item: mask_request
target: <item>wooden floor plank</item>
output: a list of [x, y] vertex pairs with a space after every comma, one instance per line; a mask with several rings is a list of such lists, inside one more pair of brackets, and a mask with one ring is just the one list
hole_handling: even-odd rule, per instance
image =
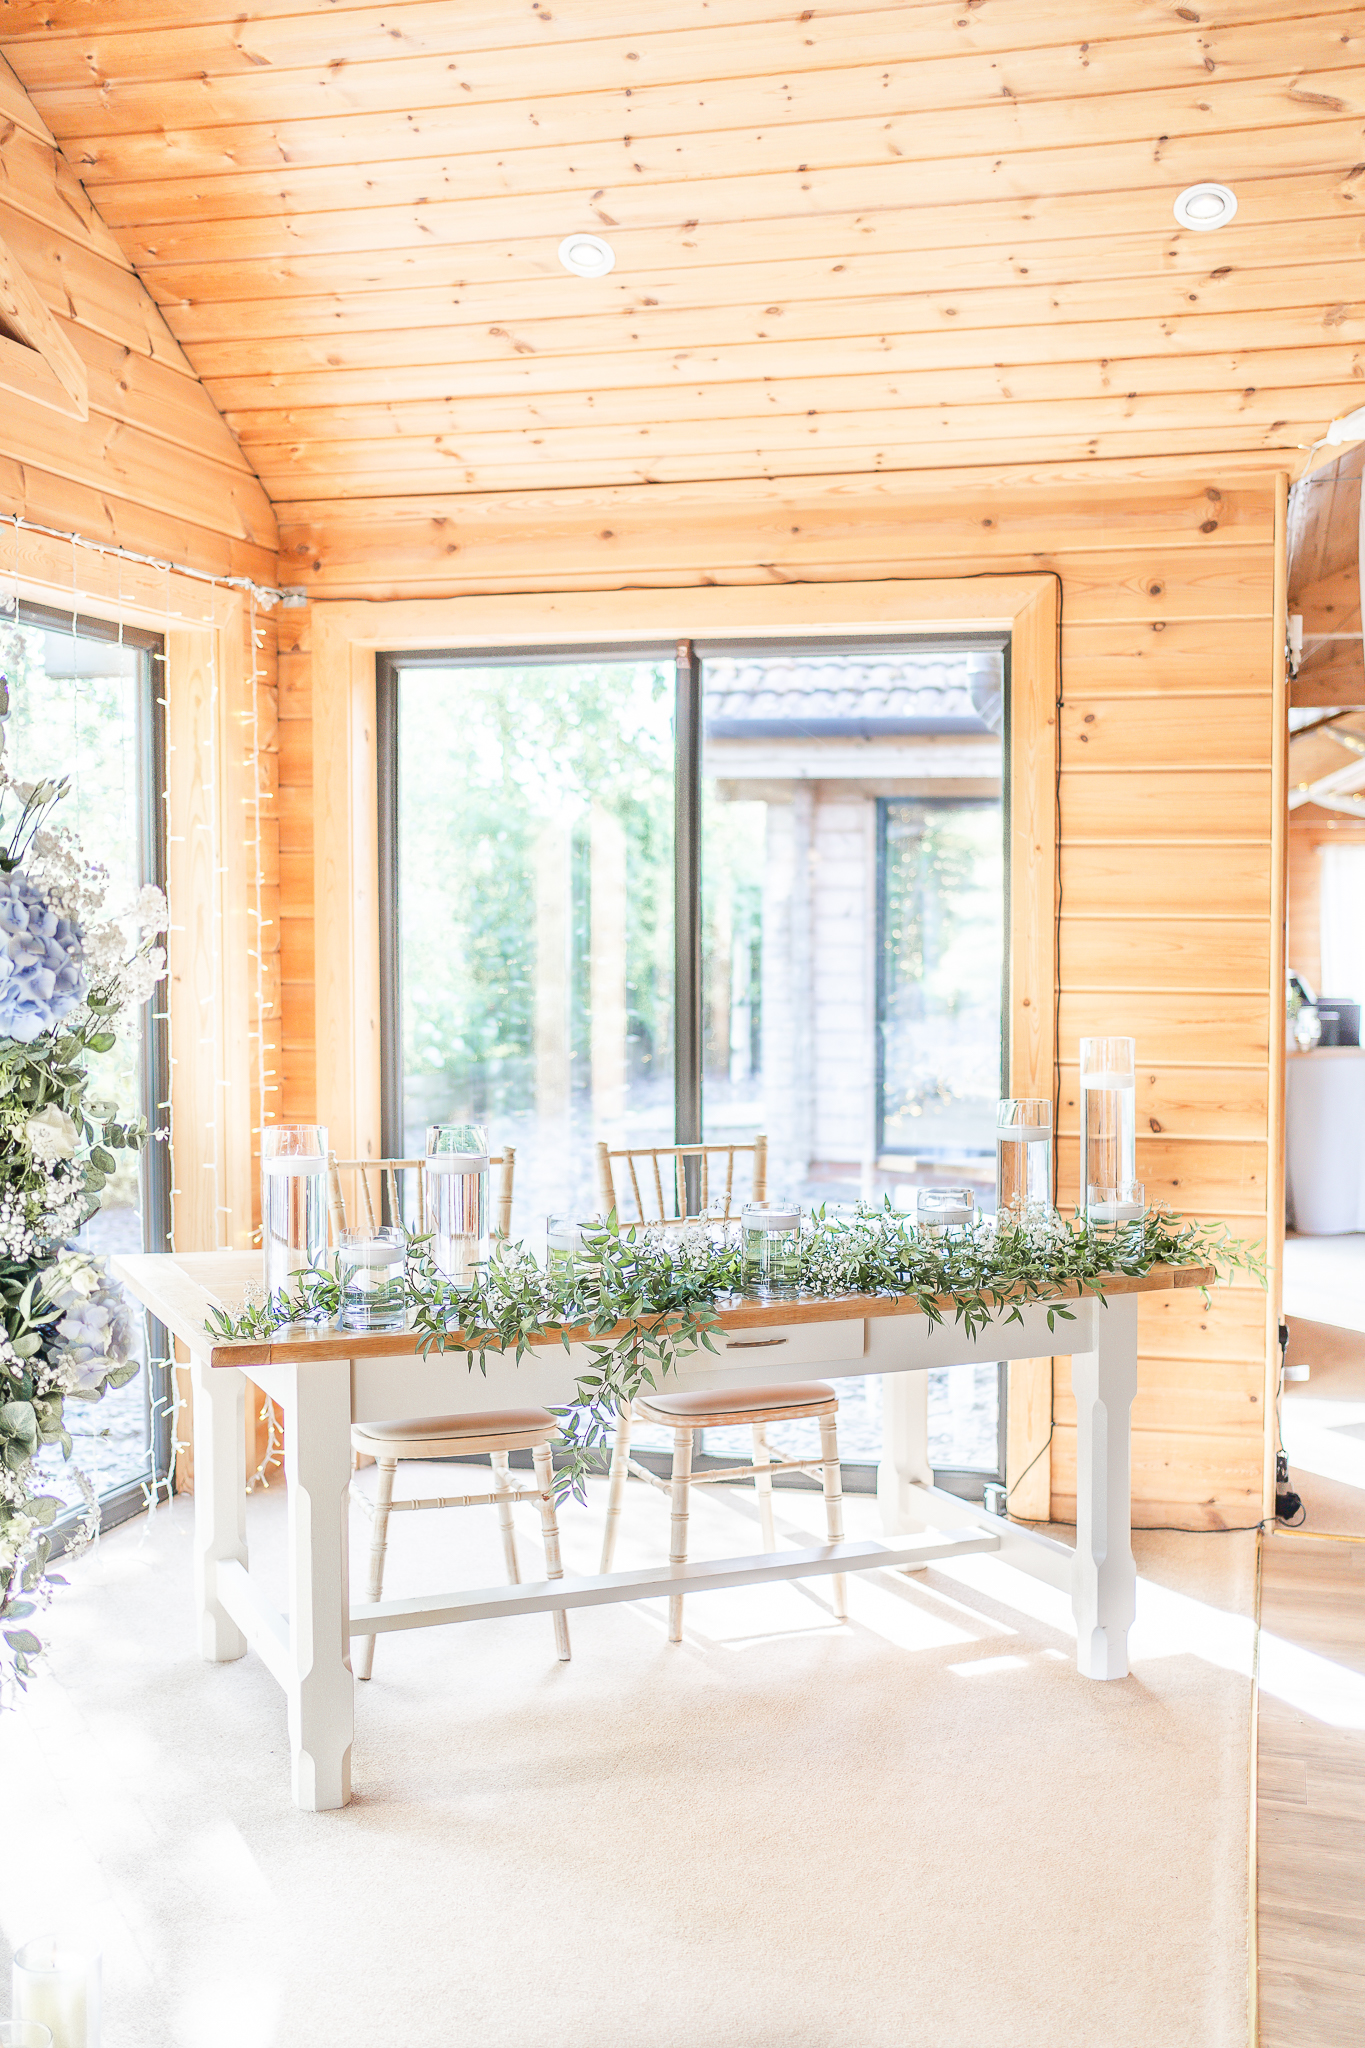
[[[1257, 1982], [1261, 2048], [1333, 2048], [1365, 2038], [1365, 1729], [1337, 1728], [1264, 1693], [1259, 1704], [1257, 1754]], [[1365, 1545], [1310, 1543], [1275, 1535], [1265, 1542], [1262, 1559], [1261, 1628], [1304, 1650], [1354, 1671], [1365, 1671]]]

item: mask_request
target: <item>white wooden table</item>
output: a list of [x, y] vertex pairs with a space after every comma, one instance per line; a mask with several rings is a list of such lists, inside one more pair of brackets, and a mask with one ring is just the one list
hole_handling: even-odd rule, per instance
[[[349, 1802], [354, 1712], [349, 1636], [858, 1570], [918, 1565], [987, 1550], [1071, 1593], [1078, 1634], [1077, 1669], [1092, 1680], [1128, 1675], [1127, 1634], [1135, 1613], [1136, 1573], [1130, 1542], [1130, 1408], [1136, 1388], [1137, 1295], [1210, 1283], [1206, 1267], [1168, 1269], [1105, 1282], [1106, 1302], [1066, 1297], [1076, 1319], [1047, 1330], [1046, 1303], [1023, 1308], [1018, 1323], [997, 1315], [981, 1336], [969, 1340], [951, 1319], [935, 1328], [912, 1301], [865, 1297], [769, 1304], [748, 1300], [721, 1312], [718, 1357], [699, 1349], [666, 1384], [678, 1390], [733, 1388], [831, 1376], [885, 1375], [886, 1454], [878, 1474], [888, 1543], [851, 1542], [611, 1574], [352, 1605], [349, 1594], [348, 1509], [351, 1422], [570, 1402], [587, 1351], [546, 1342], [518, 1364], [490, 1357], [486, 1378], [459, 1353], [420, 1355], [413, 1337], [296, 1328], [267, 1343], [217, 1343], [204, 1328], [209, 1307], [237, 1309], [262, 1268], [257, 1252], [195, 1255], [123, 1255], [110, 1261], [117, 1278], [188, 1347], [193, 1375], [196, 1594], [202, 1655], [220, 1663], [256, 1650], [288, 1695], [295, 1803], [308, 1810], [334, 1809]], [[958, 1364], [1049, 1356], [1070, 1348], [1078, 1413], [1077, 1542], [1075, 1552], [935, 1488], [927, 1457], [927, 1369]], [[283, 1408], [289, 1525], [289, 1612], [276, 1612], [247, 1572], [244, 1397], [248, 1380]]]

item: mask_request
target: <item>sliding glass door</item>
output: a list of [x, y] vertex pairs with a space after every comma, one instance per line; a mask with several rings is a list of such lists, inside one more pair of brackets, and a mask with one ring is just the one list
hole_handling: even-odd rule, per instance
[[[131, 905], [141, 885], [165, 886], [165, 768], [161, 638], [37, 607], [21, 606], [6, 662], [11, 679], [5, 765], [18, 780], [69, 777], [72, 790], [51, 818], [110, 872], [109, 906]], [[152, 1487], [168, 1478], [172, 1459], [172, 1394], [167, 1333], [139, 1311], [137, 1315], [141, 1371], [94, 1406], [67, 1408], [75, 1448], [69, 1464], [53, 1446], [38, 1457], [47, 1487], [67, 1504], [73, 1519], [82, 1509], [81, 1473], [93, 1486], [104, 1527], [142, 1509]], [[80, 1233], [79, 1243], [95, 1254], [169, 1249], [170, 1189], [168, 1147], [154, 1141], [139, 1155], [124, 1155], [119, 1171], [103, 1190], [100, 1208]], [[169, 1064], [164, 984], [135, 1020], [124, 1020], [112, 1052], [91, 1056], [92, 1096], [116, 1102], [122, 1116], [145, 1115], [154, 1131], [169, 1122]]]
[[[385, 1151], [412, 1155], [437, 1117], [487, 1122], [495, 1145], [517, 1145], [513, 1233], [533, 1245], [553, 1210], [597, 1211], [592, 1142], [769, 1139], [769, 1192], [832, 1205], [886, 1198], [910, 1208], [920, 1184], [969, 1181], [988, 1204], [993, 1188], [993, 1116], [1002, 1064], [1004, 650], [999, 637], [921, 643], [673, 644], [657, 648], [402, 655], [379, 660]], [[996, 1472], [999, 1406], [994, 1367], [980, 1383], [932, 1387], [936, 1458], [975, 1485]], [[854, 1378], [840, 1386], [843, 1459], [870, 1472], [882, 1449], [879, 1382]], [[724, 1431], [704, 1451], [729, 1455]]]

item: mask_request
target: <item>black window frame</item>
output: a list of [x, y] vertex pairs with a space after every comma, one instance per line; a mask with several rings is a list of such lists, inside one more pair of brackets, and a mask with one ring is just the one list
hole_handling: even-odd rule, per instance
[[[140, 881], [167, 889], [165, 642], [162, 634], [69, 610], [24, 601], [18, 605], [16, 624], [79, 639], [136, 648], [140, 656], [137, 683], [137, 720]], [[174, 1484], [174, 1366], [170, 1333], [158, 1319], [143, 1311], [146, 1332], [149, 1471], [98, 1496], [101, 1533], [144, 1511], [150, 1491]], [[139, 1106], [152, 1131], [165, 1126], [170, 1102], [169, 1016], [164, 982], [149, 1000], [144, 1013]], [[166, 1252], [172, 1240], [170, 1144], [152, 1139], [143, 1155], [142, 1209], [144, 1251]], [[54, 1557], [68, 1547], [84, 1518], [84, 1508], [76, 1507], [60, 1513], [49, 1532]]]

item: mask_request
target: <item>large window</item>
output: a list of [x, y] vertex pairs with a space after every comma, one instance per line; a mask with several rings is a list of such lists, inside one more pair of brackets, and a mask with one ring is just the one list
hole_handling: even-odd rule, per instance
[[[1003, 947], [1002, 731], [1007, 690], [1003, 641], [997, 636], [939, 642], [724, 645], [381, 657], [379, 664], [385, 1151], [420, 1151], [423, 1125], [441, 1116], [488, 1122], [495, 1145], [518, 1145], [513, 1231], [533, 1245], [550, 1210], [596, 1211], [592, 1142], [769, 1138], [769, 1191], [833, 1205], [885, 1198], [910, 1207], [920, 1184], [969, 1181], [988, 1204], [993, 1192], [994, 1102], [1000, 1090]], [[982, 1478], [998, 1470], [999, 1378], [994, 1367], [933, 1376], [930, 1419], [936, 1465]], [[855, 1378], [840, 1385], [843, 1458], [869, 1468], [881, 1454], [880, 1383]], [[708, 1433], [703, 1453], [728, 1457], [730, 1432]]]
[[[164, 724], [162, 710], [162, 645], [160, 637], [23, 605], [12, 639], [14, 649], [6, 750], [9, 772], [22, 779], [68, 776], [72, 791], [54, 815], [110, 873], [109, 903], [130, 902], [145, 882], [164, 887]], [[150, 1486], [166, 1477], [170, 1467], [172, 1427], [168, 1341], [163, 1328], [139, 1313], [141, 1371], [94, 1406], [67, 1409], [75, 1446], [69, 1465], [54, 1446], [39, 1456], [46, 1484], [76, 1512], [81, 1502], [76, 1469], [93, 1483], [106, 1527], [143, 1507]], [[103, 1191], [100, 1208], [81, 1233], [80, 1243], [95, 1253], [166, 1250], [169, 1243], [169, 1165], [166, 1145], [153, 1142], [140, 1156], [123, 1155], [120, 1170]], [[123, 1026], [114, 1050], [91, 1058], [95, 1095], [117, 1103], [124, 1116], [146, 1115], [153, 1129], [166, 1126], [169, 1088], [164, 988], [159, 990], [138, 1021]]]
[[393, 857], [392, 916], [386, 922], [385, 1149], [393, 1157], [421, 1153], [426, 1124], [443, 1119], [486, 1123], [497, 1146], [516, 1145], [513, 1234], [532, 1240], [551, 1211], [592, 1213], [597, 1206], [591, 1146], [602, 1135], [664, 1145], [674, 1143], [674, 675], [670, 657], [635, 659], [481, 659], [477, 665], [435, 656], [385, 665], [380, 692], [386, 775], [383, 838]]

